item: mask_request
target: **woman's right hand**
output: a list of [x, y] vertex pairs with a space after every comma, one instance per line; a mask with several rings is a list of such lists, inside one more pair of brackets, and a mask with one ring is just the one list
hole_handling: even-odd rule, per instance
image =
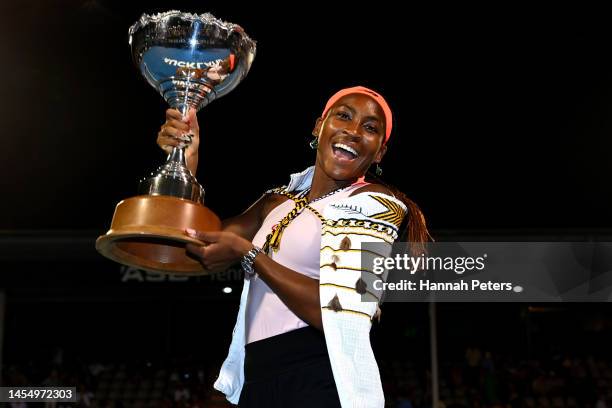
[[186, 147], [185, 155], [188, 160], [193, 157], [197, 157], [199, 146], [199, 126], [195, 109], [191, 108], [188, 112], [187, 116], [183, 117], [181, 113], [175, 109], [168, 109], [166, 112], [166, 121], [161, 127], [157, 139], [157, 143], [167, 154], [171, 153], [173, 147], [189, 141], [189, 135], [191, 135], [191, 144]]
[[185, 148], [185, 157], [187, 166], [194, 176], [198, 167], [199, 132], [199, 126], [195, 109], [190, 108], [187, 115], [184, 118], [181, 113], [175, 109], [168, 109], [166, 112], [166, 122], [162, 125], [157, 138], [157, 143], [167, 154], [171, 153], [173, 147], [183, 144], [191, 139], [191, 143]]

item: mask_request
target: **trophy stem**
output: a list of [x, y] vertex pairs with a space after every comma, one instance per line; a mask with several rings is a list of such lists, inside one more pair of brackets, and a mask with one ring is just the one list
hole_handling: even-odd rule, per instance
[[176, 164], [176, 168], [182, 167], [186, 168], [188, 172], [189, 171], [186, 164], [185, 147], [179, 146], [175, 146], [170, 153], [167, 158], [167, 163], [171, 162]]
[[204, 189], [197, 181], [195, 177], [188, 168], [186, 164], [185, 151], [185, 146], [175, 146], [169, 155], [165, 164], [158, 168], [156, 172], [152, 173], [150, 177], [144, 179], [140, 182], [139, 189], [140, 194], [155, 195], [164, 195], [191, 200], [204, 205]]
[[183, 118], [187, 116], [188, 116], [190, 106], [186, 103], [182, 103], [178, 108], [178, 109], [181, 113], [183, 117]]

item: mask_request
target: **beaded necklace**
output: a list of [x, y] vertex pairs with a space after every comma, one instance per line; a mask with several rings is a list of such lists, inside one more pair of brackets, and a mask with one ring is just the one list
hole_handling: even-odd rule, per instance
[[307, 189], [295, 195], [288, 192], [282, 188], [276, 188], [270, 192], [286, 196], [295, 202], [295, 206], [279, 223], [272, 227], [271, 233], [267, 235], [266, 240], [262, 249], [268, 255], [272, 249], [276, 253], [280, 247], [280, 243], [283, 232], [290, 222], [303, 212], [306, 207], [315, 214], [320, 219], [322, 223], [326, 220], [317, 210], [309, 205], [337, 193], [350, 187], [350, 185], [348, 186], [339, 188], [313, 200], [309, 201], [306, 197], [311, 189]]

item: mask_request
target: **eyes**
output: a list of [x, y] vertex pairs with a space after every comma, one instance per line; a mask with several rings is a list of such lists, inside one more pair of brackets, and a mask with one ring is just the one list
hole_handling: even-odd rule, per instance
[[[366, 121], [363, 125], [364, 129], [369, 133], [376, 134], [379, 132], [379, 128], [376, 123], [377, 122], [371, 121]], [[336, 116], [339, 120], [344, 121], [348, 121], [352, 120], [352, 114], [350, 111], [341, 109], [336, 112]]]
[[337, 112], [336, 116], [343, 120], [349, 120], [351, 119], [351, 115], [348, 112], [340, 111], [338, 112]]

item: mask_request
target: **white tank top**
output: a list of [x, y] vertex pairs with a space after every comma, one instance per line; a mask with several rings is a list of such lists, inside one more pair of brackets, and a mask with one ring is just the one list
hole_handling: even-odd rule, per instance
[[[306, 207], [283, 231], [279, 250], [268, 255], [276, 262], [292, 270], [318, 280], [320, 275], [321, 220]], [[246, 312], [246, 344], [304, 327], [308, 324], [295, 315], [268, 286], [259, 276], [255, 275], [250, 282]], [[260, 247], [264, 245], [267, 235], [272, 231], [272, 227], [285, 217], [295, 206], [295, 202], [289, 199], [270, 211], [253, 239], [253, 244]], [[325, 207], [328, 203], [348, 197], [354, 190], [367, 184], [363, 182], [358, 182], [344, 190], [309, 205], [322, 214]]]

